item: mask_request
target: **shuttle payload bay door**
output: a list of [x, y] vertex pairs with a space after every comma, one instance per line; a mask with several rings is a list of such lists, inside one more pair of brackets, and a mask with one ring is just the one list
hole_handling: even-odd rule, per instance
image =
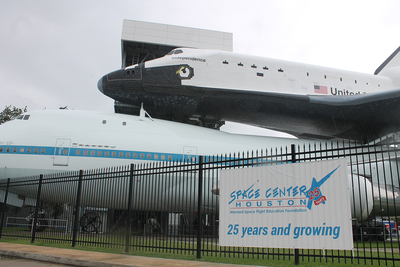
[[68, 166], [69, 160], [69, 156], [71, 143], [71, 139], [65, 138], [57, 138], [54, 152], [54, 156], [53, 165], [56, 166]]

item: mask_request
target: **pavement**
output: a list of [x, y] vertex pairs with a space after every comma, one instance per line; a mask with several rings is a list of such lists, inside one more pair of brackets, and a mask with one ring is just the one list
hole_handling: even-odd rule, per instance
[[247, 266], [245, 265], [224, 264], [194, 261], [181, 260], [135, 256], [117, 254], [86, 251], [71, 249], [67, 249], [29, 245], [16, 244], [0, 242], [0, 256], [13, 257], [40, 261], [77, 266], [97, 267], [124, 266], [134, 266], [141, 267], [146, 266], [150, 267], [155, 266], [165, 266], [170, 267], [174, 266], [195, 267], [232, 267]]

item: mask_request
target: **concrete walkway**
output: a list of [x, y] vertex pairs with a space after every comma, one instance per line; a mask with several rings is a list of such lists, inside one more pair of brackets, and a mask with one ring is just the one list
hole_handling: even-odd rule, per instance
[[136, 266], [140, 267], [145, 266], [174, 266], [197, 267], [234, 267], [243, 266], [245, 265], [222, 264], [194, 261], [168, 259], [126, 255], [85, 251], [72, 249], [66, 249], [29, 245], [25, 245], [0, 242], [0, 255], [14, 257], [22, 258], [68, 265], [79, 266], [107, 267], [112, 266]]

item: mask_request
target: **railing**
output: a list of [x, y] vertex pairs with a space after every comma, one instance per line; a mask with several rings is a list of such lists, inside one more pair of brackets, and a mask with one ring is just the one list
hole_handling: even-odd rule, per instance
[[[0, 189], [10, 192], [23, 196], [37, 199], [37, 204], [30, 214], [32, 220], [27, 222], [26, 217], [18, 217], [25, 220], [26, 224], [12, 222], [13, 209], [8, 206], [8, 211], [3, 207], [0, 237], [18, 238], [54, 242], [67, 242], [72, 245], [97, 246], [120, 248], [126, 251], [133, 250], [173, 253], [196, 254], [198, 258], [203, 255], [223, 257], [240, 257], [291, 260], [295, 253], [294, 249], [271, 248], [219, 247], [219, 203], [218, 190], [219, 170], [239, 168], [324, 160], [338, 158], [346, 158], [352, 182], [366, 178], [378, 186], [371, 188], [375, 197], [372, 207], [357, 207], [362, 200], [352, 199], [354, 214], [354, 251], [302, 249], [298, 251], [299, 259], [305, 261], [324, 261], [358, 263], [376, 263], [383, 264], [394, 263], [400, 260], [399, 252], [400, 242], [397, 232], [397, 228], [399, 181], [399, 166], [398, 162], [399, 144], [392, 140], [368, 144], [353, 144], [342, 142], [316, 144], [226, 155], [209, 157], [198, 157], [197, 162], [160, 162], [101, 169], [80, 171], [14, 179], [0, 182]], [[354, 196], [365, 197], [362, 187], [352, 184], [353, 190], [359, 190]], [[366, 220], [356, 220], [364, 217], [358, 212], [366, 209], [371, 211]]]

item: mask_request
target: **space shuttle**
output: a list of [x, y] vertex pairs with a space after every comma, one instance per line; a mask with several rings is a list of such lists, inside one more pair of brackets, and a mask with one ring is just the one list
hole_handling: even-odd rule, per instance
[[219, 128], [226, 121], [242, 123], [288, 133], [300, 138], [315, 139], [343, 139], [373, 140], [386, 134], [400, 131], [400, 46], [377, 69], [373, 75], [294, 62], [222, 51], [184, 48], [176, 48], [163, 57], [133, 65], [104, 75], [98, 82], [98, 90], [117, 101], [115, 107], [117, 112], [134, 114], [142, 103], [153, 117], [215, 128]]
[[[72, 171], [103, 168], [123, 165], [183, 160], [197, 163], [199, 156], [221, 155], [246, 151], [259, 151], [263, 148], [280, 147], [308, 144], [314, 141], [289, 138], [238, 135], [186, 124], [156, 119], [146, 116], [144, 111], [139, 116], [85, 111], [63, 110], [43, 110], [27, 112], [0, 126], [0, 184], [5, 184], [6, 179], [10, 178], [14, 181], [24, 179], [24, 177], [42, 174], [51, 174]], [[368, 166], [361, 164], [348, 166], [349, 174], [356, 173], [348, 176], [349, 188], [354, 188], [351, 199], [355, 201], [351, 204], [353, 215], [361, 222], [372, 213], [374, 207], [379, 209], [382, 203], [400, 203], [398, 184], [385, 189], [386, 181], [380, 181], [384, 175], [376, 176]], [[127, 205], [127, 198], [116, 198], [109, 194], [97, 194], [96, 197], [82, 198], [82, 205], [97, 206], [101, 203], [106, 203], [107, 208], [125, 209]], [[59, 193], [55, 194], [52, 187], [42, 189], [41, 200], [59, 203], [68, 203], [64, 193], [71, 191], [64, 185], [57, 189]], [[10, 192], [20, 199], [32, 198], [36, 197], [36, 187], [28, 186], [10, 187]], [[208, 184], [204, 207], [212, 209], [211, 205], [217, 205], [218, 194], [214, 184]], [[159, 206], [169, 212], [180, 212], [183, 206], [185, 194], [189, 192], [183, 192], [179, 202]], [[159, 188], [162, 182], [152, 185], [153, 190], [166, 190], [162, 195], [167, 198], [177, 191], [172, 188]], [[132, 208], [151, 209], [157, 207], [150, 198], [146, 198], [147, 203], [141, 203], [139, 208], [135, 202]], [[102, 179], [94, 179], [91, 186], [97, 190], [107, 190], [109, 184], [102, 184]], [[375, 163], [378, 168], [396, 166], [397, 162], [381, 161]], [[393, 206], [383, 212], [390, 213], [397, 208]], [[191, 179], [199, 179], [195, 174]]]

